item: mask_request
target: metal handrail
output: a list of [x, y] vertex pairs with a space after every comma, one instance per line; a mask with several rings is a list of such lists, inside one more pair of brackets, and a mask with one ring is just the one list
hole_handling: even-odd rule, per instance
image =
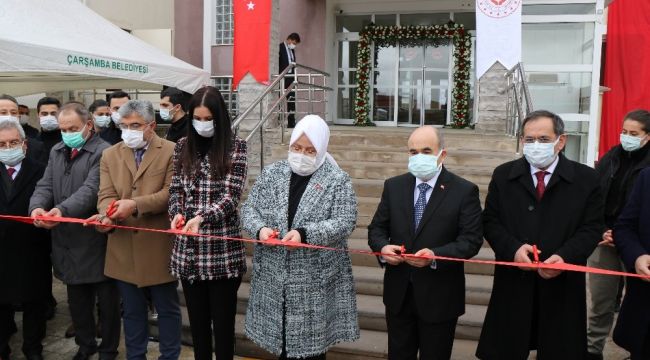
[[[257, 122], [250, 131], [245, 140], [248, 142], [259, 132], [260, 140], [260, 169], [264, 168], [264, 126], [274, 115], [278, 114], [276, 109], [282, 106], [286, 107], [289, 94], [298, 92], [307, 91], [308, 95], [309, 111], [313, 114], [313, 102], [321, 103], [327, 101], [313, 101], [315, 91], [322, 92], [333, 91], [333, 89], [325, 85], [327, 79], [330, 75], [326, 72], [307, 66], [294, 63], [290, 63], [267, 87], [243, 112], [241, 112], [233, 122], [232, 127], [233, 131], [237, 132], [241, 124], [251, 113], [254, 109], [259, 108], [259, 118]], [[264, 105], [264, 100], [269, 94], [277, 92], [281, 94], [265, 112]], [[277, 86], [289, 76], [294, 80], [286, 88]], [[280, 122], [281, 138], [281, 142], [284, 143], [284, 119], [283, 117]], [[321, 79], [323, 85], [316, 84], [311, 80], [316, 78]], [[285, 107], [285, 110], [278, 113], [284, 117], [287, 113]], [[302, 69], [308, 71], [307, 73], [299, 73], [297, 69]], [[295, 100], [296, 104], [303, 101]], [[307, 82], [303, 81], [306, 76]], [[304, 89], [300, 87], [307, 87]]]
[[525, 74], [523, 63], [519, 63], [511, 69], [507, 71], [504, 76], [507, 78], [507, 91], [506, 114], [507, 121], [506, 126], [506, 133], [516, 138], [516, 151], [518, 154], [520, 145], [518, 140], [520, 129], [520, 123], [533, 109], [533, 104]]
[[283, 72], [279, 74], [277, 78], [270, 84], [268, 86], [266, 90], [259, 96], [256, 99], [245, 111], [239, 114], [235, 120], [232, 125], [232, 129], [234, 130], [238, 128], [240, 123], [253, 111], [258, 104], [261, 104], [265, 97], [274, 90], [274, 87], [285, 77], [288, 72], [296, 66], [296, 63], [291, 63]]

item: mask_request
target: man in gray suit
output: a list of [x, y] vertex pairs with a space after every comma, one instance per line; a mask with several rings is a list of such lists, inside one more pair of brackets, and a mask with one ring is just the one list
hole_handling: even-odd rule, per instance
[[[115, 281], [104, 277], [104, 262], [106, 250], [106, 235], [98, 233], [91, 227], [84, 227], [80, 224], [62, 223], [40, 220], [34, 220], [34, 226], [52, 230], [52, 260], [55, 276], [66, 284], [71, 315], [76, 332], [76, 343], [80, 346], [74, 360], [84, 360], [99, 351], [99, 359], [116, 359], [119, 342], [120, 332], [119, 297]], [[58, 121], [63, 141], [54, 145], [43, 177], [38, 183], [30, 201], [29, 211], [32, 217], [44, 216], [77, 218], [86, 219], [96, 212], [97, 197], [99, 184], [99, 167], [102, 151], [110, 146], [94, 133], [92, 116], [81, 103], [68, 103], [59, 112]], [[98, 347], [95, 338], [95, 322], [93, 314], [96, 296], [98, 298], [102, 325], [102, 344]]]

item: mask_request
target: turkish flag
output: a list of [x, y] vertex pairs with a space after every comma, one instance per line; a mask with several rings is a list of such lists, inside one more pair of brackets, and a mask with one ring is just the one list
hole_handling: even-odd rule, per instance
[[604, 93], [599, 146], [599, 158], [614, 146], [618, 144], [624, 117], [630, 111], [641, 108], [650, 110], [650, 0], [615, 0], [610, 5], [608, 11], [608, 26], [604, 80], [603, 85], [612, 89]]
[[270, 31], [272, 7], [272, 0], [233, 0], [234, 12], [234, 44], [233, 67], [233, 88], [236, 88], [245, 75], [250, 72], [251, 74], [258, 82], [267, 84], [269, 81], [269, 51]]

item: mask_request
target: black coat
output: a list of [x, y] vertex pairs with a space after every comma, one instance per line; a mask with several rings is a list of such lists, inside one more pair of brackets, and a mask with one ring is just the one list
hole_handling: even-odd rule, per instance
[[58, 143], [62, 141], [62, 135], [59, 129], [51, 131], [41, 131], [39, 135], [38, 140], [43, 143], [45, 153], [49, 155], [53, 147]]
[[188, 126], [192, 126], [191, 123], [192, 120], [189, 118], [189, 114], [185, 114], [185, 116], [175, 122], [171, 123], [170, 127], [169, 127], [165, 136], [165, 139], [171, 141], [175, 143], [182, 138], [189, 135], [189, 131]]
[[[636, 260], [639, 256], [650, 254], [650, 168], [645, 168], [639, 175], [629, 199], [614, 228], [614, 242], [628, 271], [634, 273]], [[614, 342], [634, 354], [640, 354], [645, 339], [650, 328], [650, 283], [634, 278], [627, 278], [626, 292], [614, 332]]]
[[105, 141], [111, 145], [114, 145], [122, 141], [121, 134], [121, 130], [111, 121], [108, 127], [103, 129], [99, 132], [99, 136]]
[[[50, 284], [52, 280], [50, 257], [50, 239], [49, 232], [24, 223], [0, 220], [0, 303], [19, 303], [48, 298], [50, 291]], [[4, 186], [0, 186], [0, 214], [25, 216], [29, 215], [28, 209], [30, 198], [38, 181], [42, 177], [45, 167], [27, 158], [22, 161], [21, 168], [14, 181], [10, 193], [6, 193]], [[0, 163], [0, 172], [6, 173], [6, 167]]]
[[[483, 216], [485, 237], [495, 252], [497, 260], [513, 261], [515, 253], [523, 244], [536, 244], [541, 252], [540, 262], [555, 254], [561, 256], [566, 263], [584, 265], [601, 238], [603, 225], [603, 199], [596, 171], [560, 155], [559, 162], [549, 181], [541, 201], [537, 201], [529, 163], [523, 158], [506, 163], [496, 168], [490, 183]], [[527, 356], [531, 338], [537, 340], [538, 360], [579, 360], [584, 358], [586, 351], [586, 298], [585, 275], [581, 273], [565, 272], [550, 280], [544, 280], [535, 271], [525, 271], [512, 267], [497, 266], [495, 270], [493, 288], [476, 355], [482, 359], [523, 359]], [[539, 310], [537, 327], [532, 327], [535, 304]]]
[[[601, 158], [596, 167], [600, 179], [603, 195], [606, 201], [613, 180], [620, 166], [622, 156], [628, 156], [631, 154], [625, 151], [620, 144], [611, 149]], [[650, 153], [646, 147], [645, 156], [635, 161], [628, 174], [622, 174], [623, 177], [620, 190], [622, 199], [628, 200], [636, 179], [641, 170], [650, 166]], [[615, 218], [623, 210], [617, 209]], [[644, 146], [650, 148], [650, 142]]]
[[27, 138], [27, 147], [26, 156], [34, 161], [39, 163], [44, 166], [47, 164], [49, 157], [49, 151], [45, 147], [43, 143], [35, 138]]
[[[443, 168], [430, 197], [417, 230], [414, 229], [414, 194], [416, 179], [412, 174], [406, 174], [386, 180], [380, 203], [371, 223], [368, 228], [369, 244], [373, 251], [378, 252], [387, 244], [405, 245], [406, 251], [412, 254], [424, 248], [430, 248], [436, 255], [449, 257], [470, 258], [477, 254], [483, 242], [482, 236], [481, 211], [478, 186], [457, 176]], [[458, 262], [437, 261], [436, 270], [429, 267], [416, 268], [404, 263], [397, 266], [387, 265], [384, 278], [384, 302], [389, 312], [398, 313], [401, 309], [409, 283], [412, 283], [418, 314], [428, 322], [443, 322], [452, 320], [465, 313], [465, 288], [464, 265]]]

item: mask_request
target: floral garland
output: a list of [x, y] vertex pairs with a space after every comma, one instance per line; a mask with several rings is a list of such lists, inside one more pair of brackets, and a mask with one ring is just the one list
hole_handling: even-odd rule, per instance
[[365, 27], [360, 33], [358, 52], [357, 90], [355, 104], [355, 126], [371, 126], [375, 124], [370, 120], [369, 91], [369, 83], [371, 67], [370, 60], [370, 54], [371, 42], [375, 43], [376, 47], [396, 45], [398, 41], [402, 44], [413, 45], [426, 43], [438, 46], [450, 40], [454, 46], [454, 59], [452, 101], [452, 128], [463, 128], [469, 125], [470, 74], [471, 60], [471, 35], [466, 32], [463, 25], [450, 22], [444, 25], [426, 26], [378, 26], [371, 24]]

